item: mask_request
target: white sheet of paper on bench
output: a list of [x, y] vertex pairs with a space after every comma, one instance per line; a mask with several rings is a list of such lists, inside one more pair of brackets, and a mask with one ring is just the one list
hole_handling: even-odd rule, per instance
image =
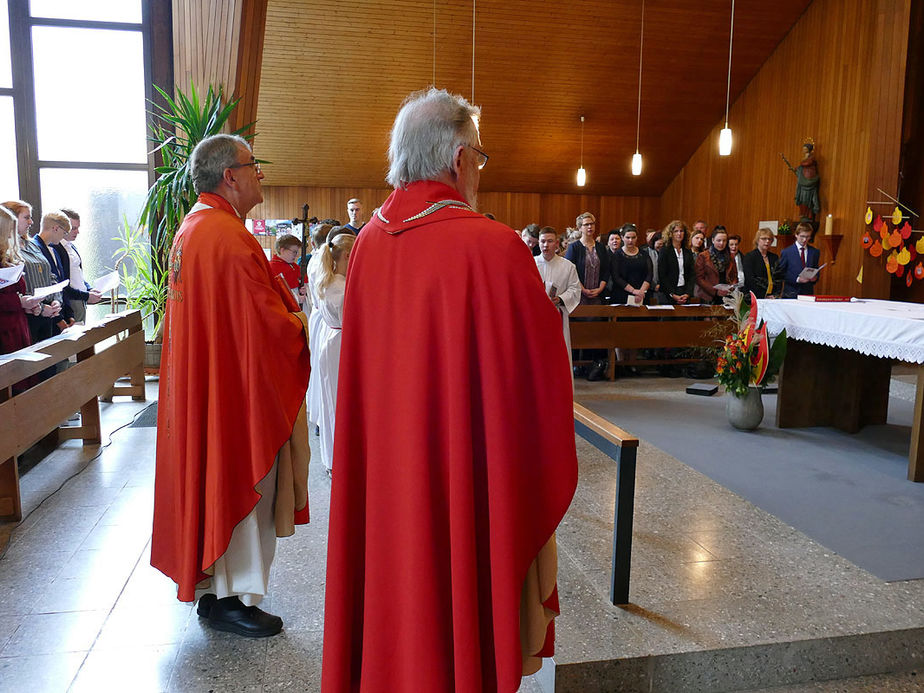
[[674, 305], [647, 305], [648, 310], [674, 310]]
[[69, 284], [69, 280], [65, 280], [47, 287], [38, 287], [33, 291], [33, 296], [37, 298], [43, 298], [59, 292]]
[[11, 356], [8, 360], [17, 360], [31, 362], [37, 362], [52, 358], [51, 355], [38, 352], [24, 352], [20, 354], [8, 355], [6, 356]]
[[76, 341], [83, 337], [88, 328], [82, 325], [74, 325], [63, 330], [60, 335], [64, 339], [72, 341]]
[[5, 268], [0, 268], [0, 288], [2, 288], [18, 282], [24, 271], [24, 264], [20, 264]]
[[115, 289], [122, 283], [118, 271], [113, 271], [98, 278], [93, 284], [93, 288], [99, 292], [104, 293]]

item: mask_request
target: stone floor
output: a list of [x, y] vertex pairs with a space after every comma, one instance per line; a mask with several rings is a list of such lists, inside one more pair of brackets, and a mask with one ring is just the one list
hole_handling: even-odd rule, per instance
[[[648, 690], [753, 690], [805, 692], [924, 690], [922, 669], [907, 665], [909, 648], [924, 656], [919, 629], [924, 629], [924, 581], [884, 584], [643, 441], [639, 459], [630, 607], [614, 607], [607, 602], [614, 476], [612, 461], [580, 440], [581, 479], [577, 496], [559, 532], [562, 617], [558, 621], [556, 672], [549, 667], [524, 681], [520, 691], [539, 693], [555, 677], [558, 691], [637, 690], [642, 681]], [[112, 434], [106, 447], [83, 449], [77, 441], [67, 441], [22, 478], [26, 517], [0, 561], [0, 692], [91, 691], [318, 691], [321, 657], [329, 483], [318, 464], [312, 465], [310, 480], [311, 524], [279, 543], [266, 610], [282, 615], [287, 627], [278, 637], [254, 641], [212, 631], [201, 623], [190, 606], [176, 602], [174, 585], [149, 566], [154, 429], [127, 426], [146, 404], [123, 401], [102, 407], [104, 430]], [[577, 384], [576, 397], [619, 396], [627, 387], [678, 388], [684, 381], [647, 378], [614, 383]], [[794, 672], [804, 671], [807, 660], [827, 679], [857, 677], [814, 684], [795, 683]], [[156, 383], [149, 383], [149, 399], [156, 397]]]

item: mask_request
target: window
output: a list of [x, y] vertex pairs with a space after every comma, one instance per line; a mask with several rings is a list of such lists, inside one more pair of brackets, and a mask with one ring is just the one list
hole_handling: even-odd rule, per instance
[[13, 98], [9, 96], [0, 96], [0, 201], [19, 198], [19, 191], [13, 105]]
[[0, 0], [0, 88], [12, 88], [12, 74], [10, 44], [9, 17], [8, 3], [7, 0]]
[[33, 29], [34, 75], [38, 148], [39, 159], [43, 161], [128, 162], [145, 164], [146, 160], [145, 99], [142, 35], [137, 31], [126, 31], [38, 26]]
[[30, 12], [33, 17], [79, 20], [140, 23], [142, 19], [142, 13], [141, 0], [30, 0]]

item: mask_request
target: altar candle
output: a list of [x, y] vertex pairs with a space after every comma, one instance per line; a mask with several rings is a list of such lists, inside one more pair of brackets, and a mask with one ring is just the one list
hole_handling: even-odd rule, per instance
[[825, 225], [824, 235], [832, 235], [832, 231], [833, 215], [829, 213], [826, 218]]

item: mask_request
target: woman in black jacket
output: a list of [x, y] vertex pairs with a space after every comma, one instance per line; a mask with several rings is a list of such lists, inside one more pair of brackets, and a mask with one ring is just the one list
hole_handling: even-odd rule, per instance
[[671, 304], [683, 304], [696, 302], [693, 297], [695, 282], [695, 259], [691, 250], [687, 247], [688, 227], [683, 221], [675, 220], [669, 223], [665, 230], [665, 246], [659, 251], [658, 262], [658, 276], [660, 284], [660, 292], [663, 302]]
[[777, 270], [778, 256], [769, 250], [774, 237], [772, 231], [766, 228], [760, 228], [755, 238], [755, 249], [743, 256], [742, 261], [745, 277], [745, 291], [754, 293], [757, 298], [775, 297], [779, 295], [782, 287], [781, 279]]

